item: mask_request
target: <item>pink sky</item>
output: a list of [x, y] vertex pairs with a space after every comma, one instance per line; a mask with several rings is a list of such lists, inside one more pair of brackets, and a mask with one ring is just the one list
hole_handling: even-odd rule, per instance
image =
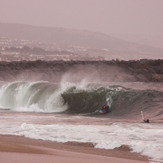
[[52, 26], [69, 28], [80, 29], [84, 29], [92, 31], [97, 31], [109, 34], [110, 35], [133, 41], [147, 44], [159, 47], [163, 47], [163, 0], [0, 0], [0, 22], [8, 22], [26, 24], [46, 26]]

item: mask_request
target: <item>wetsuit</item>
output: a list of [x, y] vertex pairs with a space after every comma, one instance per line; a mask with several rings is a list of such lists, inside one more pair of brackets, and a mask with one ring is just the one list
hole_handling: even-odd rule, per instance
[[104, 106], [100, 111], [100, 112], [105, 113], [109, 112], [109, 106]]

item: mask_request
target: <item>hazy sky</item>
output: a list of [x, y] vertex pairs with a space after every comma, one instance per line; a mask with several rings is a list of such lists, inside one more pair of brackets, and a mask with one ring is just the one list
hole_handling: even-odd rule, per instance
[[0, 0], [0, 22], [8, 22], [26, 24], [46, 26], [52, 26], [69, 28], [80, 29], [84, 29], [92, 31], [97, 31], [109, 34], [110, 35], [138, 42], [149, 44], [163, 48], [163, 0]]

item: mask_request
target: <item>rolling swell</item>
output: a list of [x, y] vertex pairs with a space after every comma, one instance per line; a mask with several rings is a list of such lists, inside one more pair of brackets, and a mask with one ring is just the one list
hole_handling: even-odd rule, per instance
[[114, 102], [113, 101], [112, 108], [113, 112], [110, 113], [110, 116], [130, 117], [140, 117], [140, 112], [143, 111], [149, 119], [150, 118], [154, 118], [159, 119], [163, 115], [161, 111], [163, 107], [163, 92], [161, 92], [153, 90], [138, 90], [128, 89], [127, 91], [125, 90], [116, 93], [112, 98]]

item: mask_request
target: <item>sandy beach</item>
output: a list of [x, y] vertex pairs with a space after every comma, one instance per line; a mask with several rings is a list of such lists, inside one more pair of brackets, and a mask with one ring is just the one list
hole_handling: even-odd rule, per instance
[[93, 144], [87, 143], [77, 143], [73, 142], [65, 143], [59, 143], [47, 141], [37, 140], [22, 137], [16, 136], [0, 135], [0, 163], [19, 163], [17, 162], [26, 163], [38, 163], [36, 162], [43, 163], [49, 162], [66, 163], [70, 163], [68, 162], [75, 163], [77, 162], [82, 163], [87, 163], [92, 162], [97, 163], [101, 162], [106, 163], [104, 162], [111, 163], [139, 163], [148, 162], [148, 158], [144, 156], [142, 156], [136, 153], [132, 153], [128, 147], [123, 147], [116, 149], [112, 150], [96, 149], [93, 146]]

